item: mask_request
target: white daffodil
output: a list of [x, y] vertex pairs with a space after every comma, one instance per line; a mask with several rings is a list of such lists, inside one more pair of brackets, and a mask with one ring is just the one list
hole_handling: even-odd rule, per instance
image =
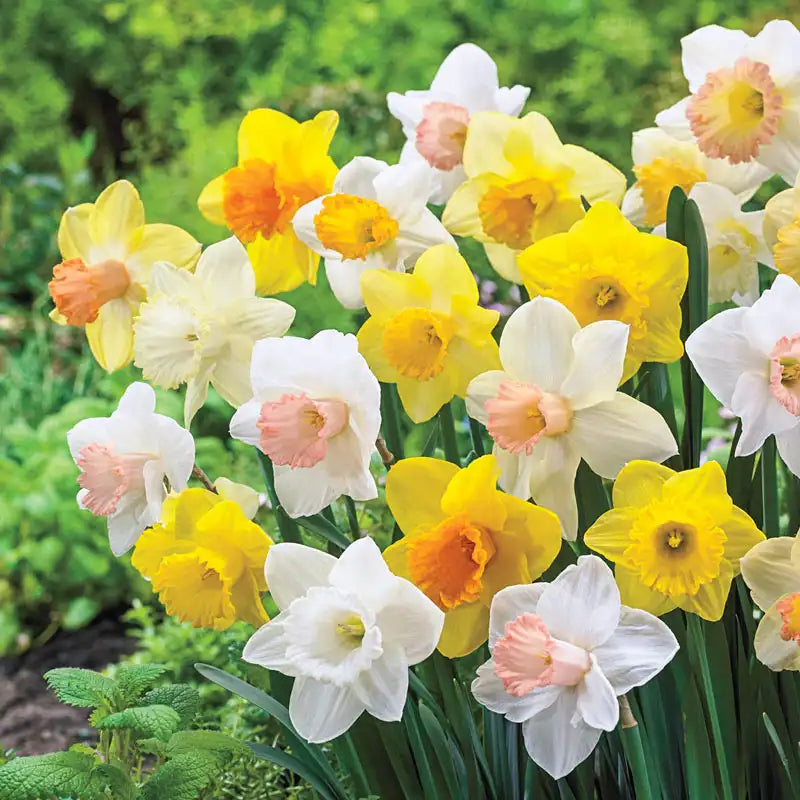
[[506, 491], [523, 499], [531, 498], [558, 514], [566, 540], [574, 540], [577, 534], [577, 507], [574, 485], [576, 470], [582, 457], [597, 475], [612, 479], [627, 462], [636, 458], [661, 462], [679, 451], [665, 420], [653, 408], [617, 390], [623, 371], [629, 326], [616, 320], [602, 320], [581, 328], [573, 314], [557, 300], [538, 296], [513, 312], [500, 338], [500, 357], [503, 368], [478, 375], [468, 386], [466, 399], [468, 414], [485, 425], [494, 442], [493, 452], [501, 469], [499, 484]]
[[726, 158], [733, 164], [755, 161], [782, 175], [788, 181], [793, 180], [800, 166], [800, 31], [788, 20], [771, 20], [755, 37], [716, 25], [707, 25], [681, 39], [683, 72], [689, 83], [690, 96], [656, 115], [656, 124], [679, 138], [694, 138], [702, 152], [712, 158]]
[[497, 66], [489, 54], [474, 44], [465, 42], [452, 50], [441, 64], [428, 90], [411, 90], [402, 94], [394, 92], [388, 93], [387, 100], [390, 113], [401, 122], [407, 140], [400, 157], [400, 164], [425, 164], [432, 175], [430, 202], [437, 204], [445, 203], [454, 191], [466, 178], [463, 166], [463, 153], [468, 125], [472, 114], [481, 111], [496, 111], [515, 117], [519, 115], [530, 93], [530, 88], [519, 85], [512, 87], [499, 87]]
[[295, 309], [278, 299], [255, 297], [255, 277], [245, 248], [234, 236], [209, 247], [202, 253], [195, 272], [191, 273], [164, 262], [153, 265], [148, 301], [142, 305], [134, 330], [135, 365], [142, 369], [144, 378], [163, 388], [175, 388], [183, 383], [187, 384], [184, 409], [186, 427], [206, 400], [209, 382], [229, 404], [238, 407], [250, 397], [249, 366], [254, 343], [260, 339], [284, 334], [294, 319]]
[[[765, 211], [743, 212], [740, 201], [728, 188], [710, 183], [696, 183], [687, 196], [697, 203], [706, 233], [709, 254], [708, 271], [709, 282], [708, 293], [709, 303], [719, 303], [732, 300], [738, 305], [751, 305], [759, 296], [758, 262], [772, 267], [773, 261], [771, 252], [765, 241], [763, 231]], [[666, 236], [666, 225], [659, 225], [652, 233]]]
[[668, 198], [673, 186], [680, 186], [687, 194], [696, 183], [707, 182], [727, 187], [743, 203], [749, 200], [762, 183], [770, 177], [772, 171], [754, 162], [731, 164], [728, 159], [710, 158], [704, 154], [693, 140], [676, 139], [665, 131], [656, 127], [634, 131], [632, 148], [633, 170], [636, 180], [623, 198], [622, 211], [634, 225], [653, 227], [665, 222]]
[[752, 599], [765, 614], [759, 623], [754, 639], [756, 657], [769, 668], [775, 671], [788, 670], [800, 670], [800, 545], [799, 536], [770, 538], [757, 544], [740, 560], [742, 576], [751, 592]]
[[794, 186], [775, 195], [766, 203], [764, 222], [764, 235], [773, 255], [775, 267], [781, 272], [788, 274], [796, 279], [800, 279], [800, 173], [798, 173]]
[[333, 330], [324, 330], [309, 340], [292, 337], [266, 339], [255, 344], [251, 367], [252, 399], [240, 407], [231, 420], [230, 436], [257, 447], [271, 459], [275, 467], [275, 488], [281, 504], [291, 517], [311, 515], [320, 511], [340, 496], [347, 495], [359, 501], [377, 498], [377, 488], [368, 466], [380, 428], [380, 387], [359, 351], [356, 337]]
[[794, 474], [800, 476], [800, 286], [788, 275], [778, 275], [773, 284], [752, 306], [722, 311], [698, 327], [686, 341], [686, 351], [700, 377], [713, 395], [741, 421], [742, 432], [735, 452], [735, 456], [746, 456], [756, 451], [770, 435], [774, 433], [781, 458]]
[[621, 605], [619, 592], [611, 570], [596, 556], [582, 556], [552, 582], [508, 587], [495, 594], [490, 611], [489, 645], [492, 657], [479, 668], [471, 690], [478, 702], [512, 722], [521, 723], [526, 749], [534, 762], [556, 779], [568, 774], [593, 751], [603, 731], [613, 731], [620, 717], [617, 697], [647, 682], [662, 670], [680, 648], [670, 629], [651, 613]]
[[427, 249], [441, 243], [455, 245], [453, 238], [427, 206], [430, 176], [424, 166], [399, 164], [390, 167], [385, 162], [366, 157], [357, 157], [342, 168], [334, 181], [332, 193], [318, 198], [301, 207], [294, 216], [292, 224], [298, 237], [313, 250], [324, 257], [327, 277], [334, 293], [345, 308], [362, 308], [364, 304], [360, 286], [361, 273], [370, 269], [385, 269], [404, 272]]
[[281, 613], [251, 636], [243, 651], [244, 660], [295, 677], [289, 705], [290, 720], [299, 734], [310, 742], [326, 742], [346, 732], [364, 711], [383, 721], [400, 721], [408, 689], [408, 667], [425, 660], [437, 646], [445, 614], [414, 585], [390, 572], [376, 544], [368, 537], [352, 543], [338, 560], [329, 554], [300, 544], [284, 543], [271, 546], [264, 568], [270, 592]]
[[66, 434], [71, 455], [81, 472], [77, 480], [81, 488], [77, 496], [78, 504], [96, 515], [107, 517], [110, 546], [115, 556], [120, 556], [133, 547], [143, 530], [159, 521], [163, 501], [167, 494], [166, 479], [170, 490], [179, 492], [185, 488], [193, 468], [195, 453], [194, 441], [190, 433], [169, 417], [154, 413], [155, 396], [151, 387], [141, 381], [128, 386], [111, 417], [83, 419]]

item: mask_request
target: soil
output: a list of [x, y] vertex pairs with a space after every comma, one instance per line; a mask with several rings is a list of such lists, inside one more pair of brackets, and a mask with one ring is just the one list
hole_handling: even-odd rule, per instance
[[101, 670], [135, 648], [135, 642], [126, 637], [123, 623], [118, 618], [100, 618], [88, 628], [73, 632], [60, 632], [40, 648], [15, 658], [0, 659], [0, 750], [13, 749], [20, 755], [36, 755], [64, 749], [77, 742], [89, 742], [94, 739], [93, 732], [88, 723], [89, 710], [69, 707], [59, 703], [41, 676], [51, 668], [70, 666]]

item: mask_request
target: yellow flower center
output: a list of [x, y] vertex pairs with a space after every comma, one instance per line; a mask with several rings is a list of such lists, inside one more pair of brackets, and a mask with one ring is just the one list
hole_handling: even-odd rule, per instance
[[324, 247], [339, 252], [344, 259], [365, 259], [368, 254], [378, 249], [397, 236], [399, 228], [398, 223], [381, 204], [369, 199], [346, 194], [334, 194], [325, 197], [322, 202], [322, 210], [315, 216], [314, 221], [317, 235]]
[[791, 222], [781, 227], [777, 233], [778, 242], [774, 246], [773, 251], [775, 260], [775, 264], [779, 271], [796, 278], [800, 276], [800, 215]]
[[336, 632], [340, 635], [354, 644], [362, 640], [365, 633], [365, 627], [361, 618], [354, 614], [346, 619], [338, 623], [336, 627]]
[[630, 282], [625, 282], [611, 271], [620, 265], [607, 264], [609, 271], [605, 273], [599, 271], [606, 265], [602, 264], [598, 268], [585, 271], [583, 280], [575, 287], [576, 295], [575, 302], [567, 304], [575, 314], [582, 326], [596, 321], [610, 319], [619, 320], [630, 325], [629, 340], [642, 339], [647, 333], [646, 323], [642, 318], [642, 313], [649, 304], [648, 298], [640, 293]]
[[783, 624], [781, 630], [780, 635], [783, 640], [788, 641], [794, 640], [800, 646], [800, 593], [794, 593], [781, 598], [776, 605], [776, 609], [779, 613]]
[[68, 324], [81, 327], [96, 320], [100, 308], [106, 303], [125, 295], [131, 284], [130, 276], [124, 264], [120, 260], [110, 259], [95, 265], [87, 266], [79, 257], [62, 262], [53, 269], [53, 278], [48, 285], [49, 291], [58, 311], [65, 317]]
[[463, 603], [474, 602], [483, 590], [482, 577], [487, 566], [496, 552], [495, 546], [488, 531], [471, 523], [464, 515], [455, 515], [445, 520], [432, 529], [411, 538], [408, 545], [407, 565], [412, 582], [443, 610], [452, 609]]
[[401, 311], [389, 320], [384, 329], [382, 340], [384, 354], [388, 362], [404, 377], [425, 381], [436, 376], [444, 369], [448, 345], [454, 334], [453, 322], [443, 315], [423, 308], [409, 308]]
[[690, 98], [686, 114], [692, 131], [702, 152], [713, 158], [728, 158], [733, 164], [749, 161], [757, 157], [760, 147], [769, 143], [777, 132], [783, 109], [783, 99], [776, 87], [767, 64], [740, 57], [732, 68], [723, 68], [709, 74], [701, 88]]
[[696, 183], [705, 181], [707, 176], [703, 170], [688, 165], [677, 158], [658, 157], [646, 164], [634, 166], [633, 171], [637, 179], [636, 186], [640, 189], [645, 208], [645, 225], [655, 227], [665, 221], [669, 195], [673, 187], [680, 186], [687, 194]]
[[695, 595], [702, 585], [709, 583], [718, 577], [727, 539], [724, 531], [712, 522], [702, 509], [693, 507], [677, 507], [673, 504], [657, 499], [641, 510], [632, 527], [630, 536], [631, 542], [624, 554], [625, 560], [639, 576], [643, 584], [668, 596]]
[[478, 211], [484, 232], [497, 242], [504, 244], [513, 249], [521, 250], [531, 245], [533, 241], [531, 229], [537, 216], [545, 214], [556, 200], [556, 192], [552, 183], [540, 178], [530, 178], [523, 180], [490, 187], [478, 202]]

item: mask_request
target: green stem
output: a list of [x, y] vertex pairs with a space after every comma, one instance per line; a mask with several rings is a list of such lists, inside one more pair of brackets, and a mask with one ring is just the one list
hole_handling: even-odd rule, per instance
[[261, 467], [268, 495], [283, 542], [302, 543], [300, 530], [296, 522], [289, 516], [280, 504], [275, 488], [273, 464], [269, 458], [259, 450], [255, 449], [257, 454]]
[[631, 711], [627, 698], [623, 695], [619, 698], [620, 706], [621, 737], [624, 750], [632, 773], [635, 791], [636, 800], [652, 800], [651, 788], [640, 730], [639, 726]]
[[448, 402], [439, 410], [439, 417], [444, 450], [446, 459], [459, 466], [461, 465], [456, 436], [455, 423], [450, 402]]
[[769, 436], [765, 441], [762, 447], [761, 454], [762, 467], [761, 472], [761, 480], [763, 519], [763, 531], [769, 539], [779, 535], [779, 505], [777, 481], [776, 444], [774, 436]]
[[386, 443], [395, 460], [403, 459], [403, 439], [401, 431], [396, 385], [387, 383], [381, 383], [381, 404], [382, 426]]
[[348, 523], [349, 525], [353, 540], [355, 541], [360, 538], [362, 535], [354, 501], [350, 496], [346, 495], [343, 497], [347, 514]]

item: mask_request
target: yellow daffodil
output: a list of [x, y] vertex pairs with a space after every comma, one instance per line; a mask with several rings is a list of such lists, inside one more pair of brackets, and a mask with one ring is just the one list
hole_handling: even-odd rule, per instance
[[583, 326], [596, 321], [614, 319], [630, 325], [627, 351], [622, 381], [629, 379], [644, 361], [669, 363], [680, 358], [683, 352], [680, 336], [681, 314], [680, 303], [688, 278], [688, 258], [685, 246], [655, 235], [639, 232], [612, 203], [601, 202], [591, 208], [584, 219], [574, 224], [569, 232], [555, 235], [532, 245], [519, 256], [518, 264], [530, 296], [541, 295], [554, 298], [564, 304]]
[[198, 208], [212, 222], [225, 226], [245, 244], [255, 273], [258, 294], [271, 294], [291, 290], [306, 281], [315, 284], [320, 257], [297, 238], [291, 223], [299, 207], [331, 191], [337, 170], [327, 151], [339, 121], [335, 111], [323, 111], [310, 120], [301, 123], [278, 111], [270, 109], [257, 109], [245, 115], [238, 132], [238, 164], [207, 184], [198, 198]]
[[765, 537], [749, 515], [734, 505], [727, 491], [724, 472], [718, 463], [711, 461], [698, 468], [678, 473], [664, 466], [647, 461], [631, 461], [619, 474], [613, 488], [614, 508], [601, 516], [585, 534], [585, 544], [616, 564], [615, 574], [623, 603], [660, 616], [677, 607], [712, 621], [721, 618], [733, 576], [739, 573], [739, 559]]
[[417, 423], [427, 421], [447, 402], [457, 395], [464, 397], [470, 380], [482, 372], [500, 367], [498, 347], [490, 333], [499, 319], [499, 312], [478, 307], [479, 294], [475, 280], [465, 260], [450, 245], [439, 245], [426, 251], [418, 260], [413, 274], [376, 270], [366, 271], [361, 278], [361, 288], [370, 317], [358, 332], [359, 348], [371, 369], [381, 382], [396, 383], [402, 404], [410, 418]]
[[272, 541], [260, 527], [248, 519], [239, 504], [204, 489], [187, 489], [163, 502], [162, 522], [143, 532], [138, 541], [132, 559], [133, 566], [152, 583], [168, 613], [197, 627], [225, 630], [239, 619], [259, 627], [269, 620], [260, 597], [267, 588], [264, 576], [264, 564]]
[[763, 230], [767, 245], [771, 248], [775, 266], [780, 272], [790, 275], [796, 280], [800, 280], [800, 172], [798, 174], [794, 187], [781, 192], [772, 197], [766, 204]]
[[489, 260], [501, 276], [517, 283], [522, 282], [516, 262], [517, 254], [533, 243], [548, 236], [565, 231], [584, 215], [582, 196], [592, 203], [605, 199], [619, 204], [625, 191], [625, 178], [621, 172], [598, 156], [578, 146], [562, 144], [551, 124], [543, 115], [533, 112], [518, 120], [497, 112], [477, 112], [469, 122], [462, 161], [468, 180], [457, 189], [449, 200], [442, 219], [446, 228], [455, 235], [474, 238], [483, 243]]
[[50, 316], [58, 323], [84, 327], [91, 350], [98, 363], [110, 373], [128, 364], [133, 355], [133, 320], [145, 296], [151, 267], [155, 262], [165, 260], [181, 268], [192, 267], [200, 254], [200, 244], [181, 228], [164, 224], [145, 224], [144, 208], [137, 191], [130, 182], [122, 180], [109, 185], [93, 203], [84, 203], [68, 209], [61, 218], [58, 234], [58, 243], [63, 261], [54, 268], [49, 290], [56, 307]]
[[411, 581], [445, 612], [445, 622], [438, 648], [447, 658], [463, 656], [473, 651], [488, 639], [489, 609], [494, 595], [506, 586], [529, 583], [547, 570], [561, 547], [561, 530], [558, 518], [550, 511], [499, 491], [496, 487], [499, 470], [494, 456], [488, 455], [475, 460], [463, 470], [449, 462], [431, 458], [406, 458], [392, 467], [387, 478], [386, 495], [388, 506], [405, 535], [384, 551], [384, 558], [394, 573]]

